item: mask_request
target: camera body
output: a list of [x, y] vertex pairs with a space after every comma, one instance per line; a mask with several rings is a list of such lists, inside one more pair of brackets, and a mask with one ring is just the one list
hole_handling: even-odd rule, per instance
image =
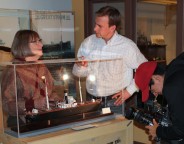
[[167, 107], [162, 107], [158, 102], [154, 100], [155, 101], [152, 101], [146, 104], [145, 108], [143, 109], [136, 108], [132, 107], [129, 107], [125, 112], [125, 117], [128, 119], [133, 119], [139, 123], [146, 125], [153, 125], [153, 119], [155, 119], [158, 123], [158, 124], [162, 126], [167, 127], [172, 124], [171, 123], [171, 122], [168, 116], [168, 112]]

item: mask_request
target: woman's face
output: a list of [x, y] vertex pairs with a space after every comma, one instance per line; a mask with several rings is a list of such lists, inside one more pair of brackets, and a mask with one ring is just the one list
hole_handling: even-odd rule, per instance
[[32, 41], [30, 41], [29, 45], [32, 52], [35, 56], [37, 56], [41, 57], [43, 54], [42, 50], [43, 44], [42, 43], [42, 39], [38, 38], [33, 39]]

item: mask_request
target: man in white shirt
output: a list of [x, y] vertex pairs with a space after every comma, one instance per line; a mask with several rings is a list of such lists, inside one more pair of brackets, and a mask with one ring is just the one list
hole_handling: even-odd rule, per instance
[[[100, 98], [105, 98], [105, 106], [109, 106], [115, 108], [116, 110], [112, 111], [116, 113], [124, 113], [119, 108], [117, 112], [117, 107], [121, 108], [122, 103], [127, 99], [135, 92], [138, 90], [135, 84], [133, 77], [133, 70], [137, 68], [143, 62], [147, 61], [136, 45], [133, 41], [123, 36], [118, 34], [118, 30], [120, 26], [121, 22], [121, 17], [120, 12], [116, 9], [110, 6], [105, 6], [96, 12], [95, 26], [94, 28], [95, 34], [88, 37], [82, 42], [77, 55], [78, 59], [83, 61], [81, 63], [75, 64], [73, 70], [73, 74], [79, 77], [87, 77], [86, 84], [87, 92], [90, 96]], [[108, 105], [107, 99], [110, 100]], [[90, 80], [93, 76], [93, 81]]]

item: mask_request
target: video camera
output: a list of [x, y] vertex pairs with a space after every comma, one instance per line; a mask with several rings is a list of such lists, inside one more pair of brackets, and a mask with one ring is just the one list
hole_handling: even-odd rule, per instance
[[166, 107], [162, 107], [157, 101], [152, 101], [152, 103], [151, 104], [147, 104], [146, 108], [142, 109], [135, 108], [133, 107], [129, 107], [125, 112], [125, 117], [128, 119], [133, 119], [138, 122], [142, 124], [149, 125], [153, 125], [153, 119], [155, 119], [158, 123], [158, 124], [162, 126], [167, 127], [170, 125], [171, 125], [171, 123], [168, 117], [168, 111]]

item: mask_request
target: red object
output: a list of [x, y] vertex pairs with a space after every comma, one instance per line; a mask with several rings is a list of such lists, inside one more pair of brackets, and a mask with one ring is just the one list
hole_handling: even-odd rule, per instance
[[34, 107], [34, 101], [31, 97], [31, 99], [25, 101], [25, 107], [27, 112], [32, 112], [32, 110]]
[[148, 61], [150, 62], [145, 62], [140, 65], [137, 69], [135, 75], [135, 82], [138, 87], [142, 92], [142, 102], [146, 102], [148, 100], [149, 96], [149, 84], [152, 76], [156, 68], [157, 64], [157, 62], [153, 61]]

